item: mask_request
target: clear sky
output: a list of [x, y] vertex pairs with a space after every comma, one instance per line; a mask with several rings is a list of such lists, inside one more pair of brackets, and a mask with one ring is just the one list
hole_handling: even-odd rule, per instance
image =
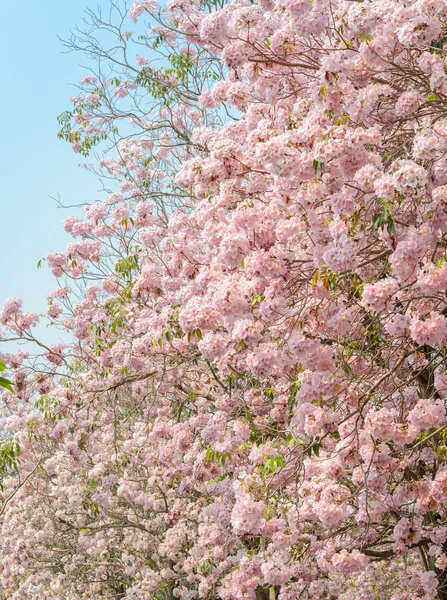
[[50, 197], [59, 194], [64, 205], [77, 204], [101, 197], [100, 185], [95, 176], [77, 167], [84, 158], [73, 153], [68, 144], [57, 139], [57, 115], [69, 107], [68, 97], [76, 93], [71, 84], [78, 81], [87, 71], [78, 65], [87, 63], [82, 54], [63, 54], [58, 35], [66, 39], [71, 28], [78, 24], [86, 7], [95, 8], [96, 0], [23, 0], [7, 3], [3, 11], [4, 18], [0, 42], [2, 61], [2, 90], [0, 94], [1, 133], [0, 158], [1, 189], [0, 194], [0, 306], [6, 297], [23, 297], [25, 310], [44, 312], [46, 293], [55, 287], [55, 281], [45, 264], [39, 271], [36, 267], [38, 260], [52, 249], [64, 250], [69, 238], [62, 228], [62, 219], [74, 212], [61, 210]]

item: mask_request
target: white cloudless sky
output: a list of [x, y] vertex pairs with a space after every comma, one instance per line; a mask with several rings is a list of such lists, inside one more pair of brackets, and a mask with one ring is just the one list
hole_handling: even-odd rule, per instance
[[0, 93], [1, 136], [0, 149], [0, 306], [6, 297], [22, 297], [26, 311], [44, 312], [46, 304], [45, 295], [56, 286], [56, 281], [44, 264], [38, 271], [37, 262], [51, 250], [63, 250], [71, 238], [62, 229], [62, 220], [74, 212], [60, 209], [50, 197], [59, 195], [63, 204], [72, 205], [103, 198], [97, 177], [77, 166], [85, 159], [72, 151], [68, 143], [57, 139], [58, 126], [57, 115], [70, 107], [68, 98], [77, 92], [70, 84], [76, 83], [87, 71], [79, 65], [88, 62], [81, 54], [64, 54], [58, 37], [67, 38], [71, 29], [80, 23], [85, 7], [95, 8], [95, 0], [22, 0], [5, 3], [2, 12], [3, 20], [0, 38], [2, 89]]

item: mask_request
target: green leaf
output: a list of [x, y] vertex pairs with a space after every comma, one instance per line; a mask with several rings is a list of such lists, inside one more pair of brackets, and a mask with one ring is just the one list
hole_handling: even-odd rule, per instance
[[232, 460], [232, 456], [230, 452], [221, 453], [213, 448], [209, 447], [206, 451], [205, 458], [208, 461], [216, 463], [224, 466], [227, 460]]
[[365, 34], [361, 34], [359, 38], [361, 42], [365, 42], [370, 41], [374, 38], [373, 37], [370, 33], [363, 33]]
[[241, 451], [245, 450], [249, 448], [251, 448], [252, 444], [251, 442], [247, 442], [241, 445], [237, 448], [237, 451]]
[[274, 388], [272, 387], [270, 387], [265, 389], [265, 395], [271, 400], [273, 400], [274, 396]]
[[14, 391], [13, 387], [12, 382], [5, 378], [1, 377], [0, 378], [0, 387], [2, 387], [8, 390], [13, 393]]
[[436, 50], [441, 50], [447, 40], [444, 38], [441, 39], [432, 41], [430, 47], [430, 53], [432, 54], [436, 52]]
[[265, 298], [264, 294], [260, 295], [254, 295], [250, 298], [248, 299], [251, 304], [252, 307], [256, 305], [258, 303], [262, 302]]
[[324, 85], [320, 88], [319, 92], [319, 96], [322, 101], [325, 102], [327, 98], [328, 92], [328, 87], [325, 85]]
[[395, 225], [394, 217], [390, 212], [388, 208], [384, 207], [381, 212], [376, 215], [373, 224], [373, 230], [377, 230], [379, 227], [383, 230], [386, 224], [388, 234], [393, 234], [396, 232]]
[[273, 458], [272, 458], [267, 461], [266, 462], [264, 466], [267, 471], [272, 473], [275, 472], [275, 471], [277, 467], [277, 463], [275, 459]]
[[313, 276], [311, 280], [311, 283], [312, 287], [315, 287], [316, 283], [321, 279], [321, 268], [319, 268]]
[[282, 468], [283, 467], [285, 463], [284, 458], [280, 455], [274, 455], [268, 459], [261, 469], [264, 472], [269, 473], [273, 473], [279, 468], [277, 467]]
[[395, 234], [396, 232], [394, 219], [390, 214], [388, 218], [387, 230], [389, 234]]

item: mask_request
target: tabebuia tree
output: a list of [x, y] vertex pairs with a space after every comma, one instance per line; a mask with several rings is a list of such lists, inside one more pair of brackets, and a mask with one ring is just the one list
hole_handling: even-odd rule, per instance
[[86, 53], [91, 70], [82, 80], [70, 110], [60, 115], [61, 134], [102, 178], [104, 190], [99, 201], [84, 199], [85, 217], [67, 217], [63, 226], [75, 238], [65, 252], [53, 251], [45, 259], [59, 283], [48, 296], [48, 320], [65, 334], [65, 343], [44, 344], [35, 334], [39, 316], [25, 312], [19, 299], [6, 299], [0, 314], [1, 338], [16, 344], [2, 351], [0, 474], [0, 599], [31, 600], [435, 600], [447, 599], [447, 68], [447, 2], [443, 0], [169, 0], [166, 4], [143, 0], [129, 6], [116, 0], [108, 13], [90, 13], [66, 45]]

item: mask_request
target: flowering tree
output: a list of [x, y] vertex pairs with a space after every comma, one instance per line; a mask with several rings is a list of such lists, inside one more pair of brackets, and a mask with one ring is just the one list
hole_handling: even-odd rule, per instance
[[33, 334], [39, 317], [23, 311], [20, 299], [7, 299], [0, 313], [3, 340], [27, 340], [26, 351], [3, 352], [2, 435], [0, 450], [0, 598], [43, 600], [123, 599], [130, 600], [289, 600], [301, 599], [445, 600], [447, 596], [447, 301], [447, 76], [446, 72], [447, 4], [444, 0], [242, 0], [231, 3], [170, 0], [164, 7], [143, 0], [130, 7], [114, 2], [109, 16], [90, 13], [90, 23], [67, 43], [88, 53], [92, 65], [70, 110], [60, 116], [61, 134], [84, 157], [98, 148], [98, 161], [86, 167], [102, 170], [105, 200], [87, 205], [85, 219], [67, 218], [63, 225], [75, 238], [65, 252], [51, 252], [45, 260], [61, 284], [48, 295], [48, 319], [72, 335], [72, 343], [45, 346]]

